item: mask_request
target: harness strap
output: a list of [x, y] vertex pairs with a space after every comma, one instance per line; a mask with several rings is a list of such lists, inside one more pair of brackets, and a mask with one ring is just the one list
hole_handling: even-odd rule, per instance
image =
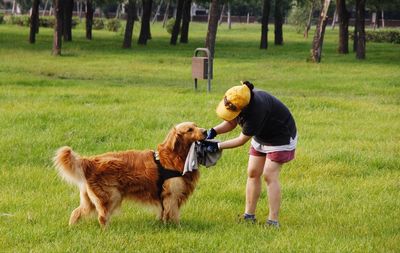
[[157, 180], [158, 194], [161, 201], [162, 199], [161, 195], [162, 191], [162, 188], [165, 181], [171, 178], [176, 177], [181, 177], [182, 175], [182, 173], [178, 171], [167, 169], [162, 166], [160, 161], [158, 152], [156, 151], [154, 151], [154, 161], [156, 162], [158, 169], [158, 182]]

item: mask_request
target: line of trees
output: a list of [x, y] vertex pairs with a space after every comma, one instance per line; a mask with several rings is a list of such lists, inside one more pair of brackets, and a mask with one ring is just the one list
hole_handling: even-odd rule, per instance
[[[361, 60], [366, 58], [366, 47], [365, 24], [366, 9], [367, 7], [372, 11], [376, 12], [380, 10], [383, 18], [384, 9], [400, 10], [400, 0], [338, 0], [334, 1], [326, 0], [298, 0], [296, 1], [300, 15], [304, 17], [303, 22], [304, 28], [304, 37], [307, 37], [311, 24], [311, 18], [316, 9], [321, 9], [312, 45], [311, 58], [314, 62], [320, 62], [321, 58], [322, 48], [325, 29], [327, 24], [329, 7], [334, 4], [334, 10], [335, 14], [331, 14], [332, 21], [334, 25], [336, 16], [339, 26], [338, 54], [349, 54], [349, 22], [351, 15], [350, 9], [355, 8], [354, 17], [355, 15], [354, 30], [353, 50], [356, 54], [356, 58]], [[305, 13], [309, 13], [307, 19]], [[294, 15], [295, 17], [299, 17], [299, 15]]]
[[[229, 12], [237, 6], [247, 5], [245, 12], [249, 13], [250, 10], [255, 10], [254, 6], [260, 6], [261, 24], [261, 30], [260, 49], [268, 49], [268, 42], [269, 20], [272, 12], [274, 23], [274, 44], [279, 46], [283, 45], [283, 28], [284, 18], [288, 12], [291, 0], [249, 0], [245, 1], [233, 0], [200, 0], [195, 2], [204, 6], [209, 5], [209, 13], [208, 28], [205, 40], [205, 45], [210, 51], [213, 58], [218, 25], [221, 21], [225, 6], [228, 6]], [[154, 0], [108, 0], [84, 0], [86, 9], [86, 38], [92, 40], [92, 31], [94, 7], [112, 3], [124, 4], [127, 19], [122, 48], [132, 48], [132, 38], [135, 21], [139, 20], [138, 9], [138, 3], [142, 9], [140, 18], [141, 26], [140, 33], [138, 37], [138, 44], [145, 45], [151, 37], [150, 24]], [[366, 0], [335, 0], [335, 14], [338, 18], [339, 30], [339, 37], [338, 54], [349, 54], [349, 31], [350, 7], [355, 7], [355, 21], [353, 50], [356, 54], [356, 59], [365, 59], [366, 52], [365, 29], [365, 18]], [[320, 13], [311, 48], [311, 59], [315, 62], [321, 62], [322, 49], [325, 30], [327, 24], [329, 7], [333, 5], [331, 0], [297, 0], [296, 5], [302, 7], [307, 7], [307, 12], [301, 14], [306, 22], [304, 32], [305, 38], [311, 26], [311, 20], [314, 12], [319, 9]], [[74, 4], [74, 0], [53, 0], [54, 13], [55, 19], [53, 46], [53, 55], [61, 55], [62, 38], [66, 41], [72, 41], [72, 16]], [[189, 37], [189, 28], [191, 17], [192, 0], [167, 0], [166, 16], [168, 16], [169, 7], [175, 3], [175, 22], [172, 29], [170, 43], [172, 45], [176, 45], [180, 34], [179, 43], [188, 43]], [[35, 35], [38, 31], [39, 9], [39, 0], [32, 0], [30, 32], [29, 41], [35, 44]], [[400, 7], [400, 0], [369, 0], [368, 7], [377, 10]], [[158, 14], [162, 0], [157, 9]]]

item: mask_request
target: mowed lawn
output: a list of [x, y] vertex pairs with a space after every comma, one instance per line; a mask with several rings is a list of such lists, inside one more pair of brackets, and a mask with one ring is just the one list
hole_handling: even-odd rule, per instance
[[[284, 27], [284, 46], [273, 46], [273, 25], [271, 25], [269, 50], [259, 50], [260, 25], [234, 25], [231, 31], [224, 24], [218, 28], [212, 92], [207, 94], [205, 81], [199, 81], [199, 90], [195, 93], [191, 76], [191, 58], [195, 48], [204, 46], [206, 24], [191, 23], [189, 44], [169, 46], [169, 36], [159, 22], [151, 26], [153, 39], [145, 46], [136, 45], [139, 27], [136, 22], [133, 49], [121, 49], [123, 34], [94, 30], [94, 41], [85, 41], [83, 25], [73, 31], [73, 42], [63, 43], [62, 57], [51, 57], [52, 29], [41, 29], [35, 45], [28, 44], [28, 28], [0, 24], [0, 252], [11, 252], [400, 252], [400, 45], [367, 43], [367, 60], [357, 61], [353, 53], [339, 56], [336, 52], [338, 30], [327, 29], [321, 65], [307, 62], [312, 36], [306, 40], [291, 27]], [[263, 227], [268, 212], [265, 187], [257, 209], [258, 225], [237, 224], [237, 216], [244, 211], [247, 156], [249, 145], [231, 150], [225, 150], [221, 159], [214, 168], [201, 168], [201, 178], [194, 194], [182, 209], [180, 226], [164, 225], [155, 220], [154, 214], [140, 205], [126, 201], [118, 214], [112, 217], [110, 225], [105, 231], [100, 230], [96, 217], [89, 218], [72, 227], [67, 226], [70, 212], [79, 205], [79, 193], [77, 188], [62, 181], [53, 167], [51, 160], [57, 147], [68, 145], [82, 155], [92, 155], [110, 151], [133, 149], [155, 149], [175, 123], [193, 121], [206, 129], [220, 122], [214, 111], [225, 90], [234, 85], [238, 85], [240, 80], [251, 80], [257, 87], [268, 91], [282, 100], [291, 110], [297, 122], [299, 141], [295, 160], [284, 166], [281, 176], [283, 198], [280, 216], [281, 229], [275, 230]], [[239, 129], [217, 139], [224, 140], [239, 134]]]

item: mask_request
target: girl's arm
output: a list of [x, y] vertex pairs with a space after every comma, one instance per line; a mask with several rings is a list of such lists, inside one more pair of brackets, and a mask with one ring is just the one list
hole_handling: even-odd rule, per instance
[[236, 128], [237, 124], [238, 123], [234, 120], [230, 121], [224, 121], [218, 125], [214, 127], [214, 131], [215, 130], [217, 134], [221, 134], [232, 131], [232, 130]]
[[247, 142], [251, 137], [251, 136], [244, 135], [243, 133], [239, 133], [241, 134], [237, 137], [233, 139], [218, 143], [218, 147], [220, 150], [224, 149], [228, 149], [237, 147], [241, 146]]

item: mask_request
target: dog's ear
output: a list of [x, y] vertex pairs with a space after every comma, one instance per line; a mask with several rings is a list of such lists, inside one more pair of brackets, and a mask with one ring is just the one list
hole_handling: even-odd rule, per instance
[[176, 149], [176, 145], [179, 143], [181, 136], [181, 134], [177, 131], [175, 127], [171, 129], [166, 138], [164, 142], [165, 146], [169, 149], [171, 150], [175, 150]]

